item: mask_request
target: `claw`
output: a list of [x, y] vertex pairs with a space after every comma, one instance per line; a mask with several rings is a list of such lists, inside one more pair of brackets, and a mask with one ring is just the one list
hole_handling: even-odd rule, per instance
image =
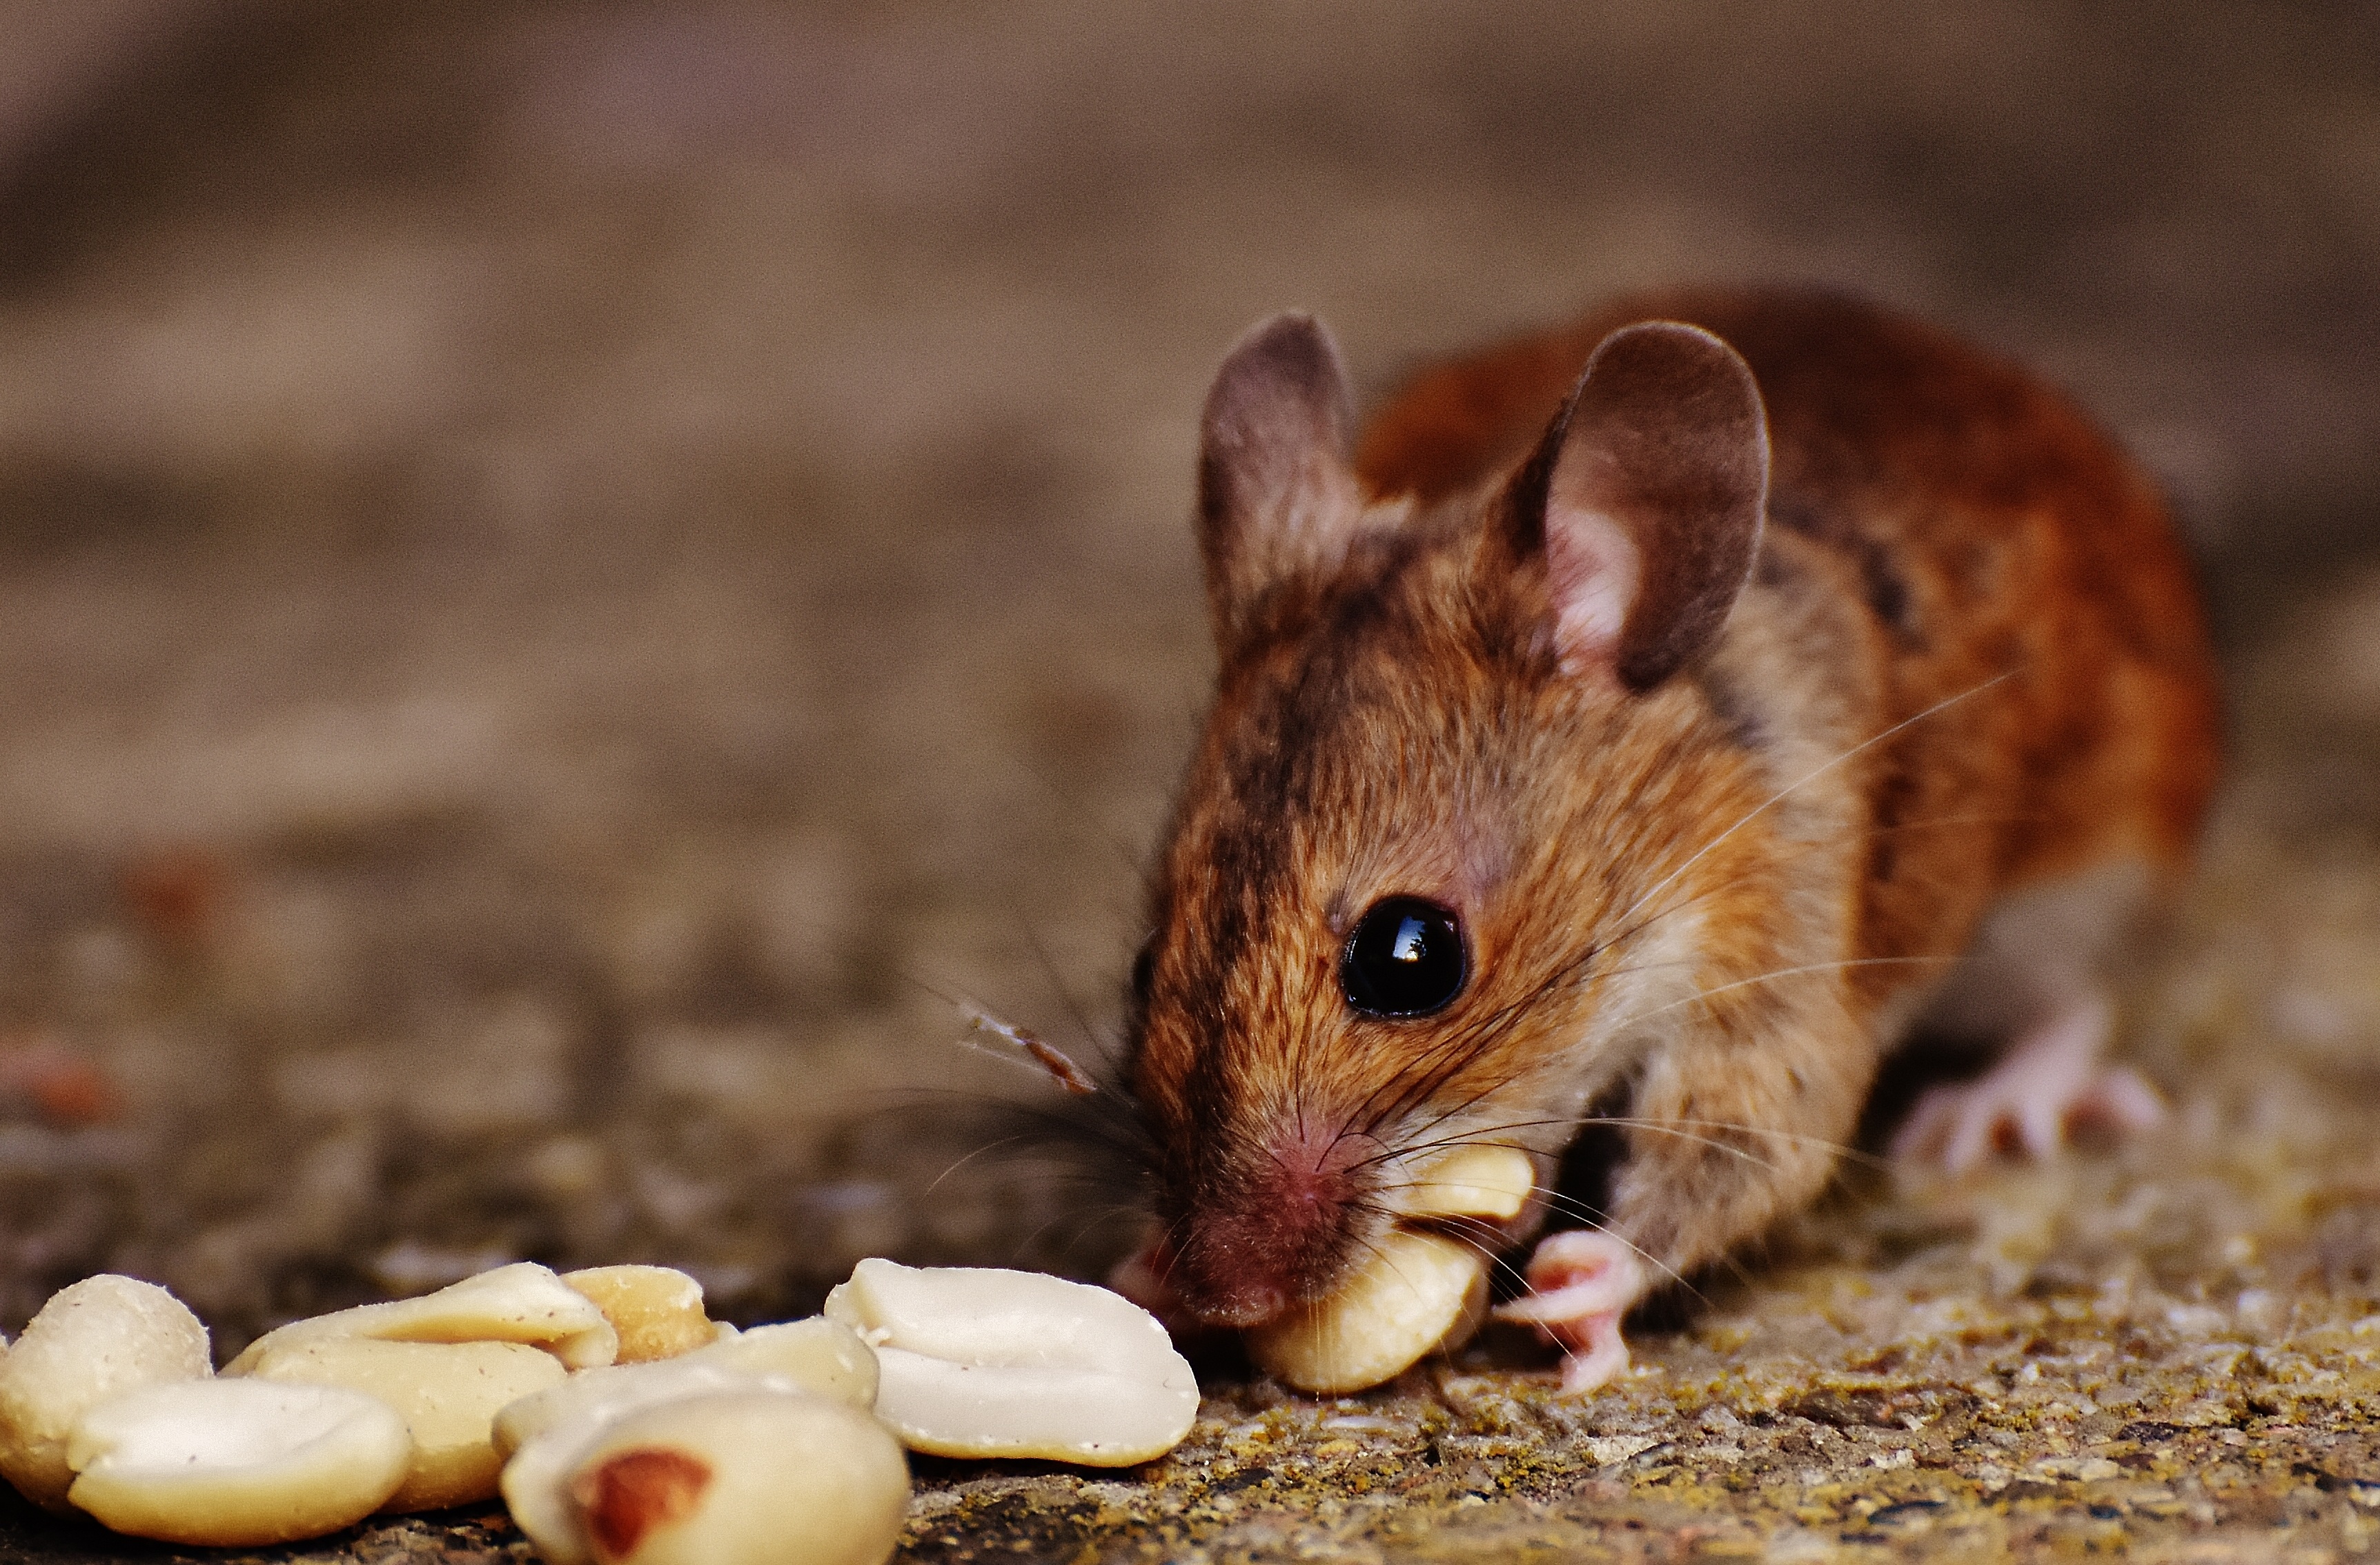
[[2156, 1091], [2131, 1068], [2099, 1063], [2112, 1021], [2105, 1001], [2094, 998], [2076, 1003], [2022, 1037], [1981, 1079], [1929, 1089], [1891, 1143], [1892, 1155], [1902, 1161], [1937, 1160], [1953, 1175], [1973, 1171], [1998, 1149], [2021, 1149], [2035, 1159], [2046, 1159], [2059, 1152], [2073, 1126], [2098, 1122], [2128, 1133], [2152, 1129], [2163, 1122], [2167, 1109]]
[[1530, 1325], [1565, 1351], [1562, 1389], [1569, 1395], [1594, 1390], [1629, 1368], [1629, 1352], [1621, 1333], [1621, 1319], [1645, 1291], [1645, 1273], [1633, 1248], [1613, 1234], [1592, 1231], [1571, 1231], [1548, 1236], [1536, 1246], [1526, 1269], [1531, 1292], [1495, 1310], [1497, 1318]]

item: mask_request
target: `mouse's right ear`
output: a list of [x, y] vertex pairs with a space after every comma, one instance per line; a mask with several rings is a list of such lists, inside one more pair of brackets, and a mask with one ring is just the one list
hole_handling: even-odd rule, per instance
[[1327, 571], [1343, 556], [1347, 541], [1362, 523], [1365, 502], [1347, 456], [1352, 417], [1349, 394], [1337, 349], [1327, 330], [1307, 314], [1284, 312], [1257, 326], [1236, 345], [1219, 372], [1205, 405], [1199, 463], [1197, 531], [1216, 636], [1226, 653], [1248, 627], [1257, 604], [1284, 578]]

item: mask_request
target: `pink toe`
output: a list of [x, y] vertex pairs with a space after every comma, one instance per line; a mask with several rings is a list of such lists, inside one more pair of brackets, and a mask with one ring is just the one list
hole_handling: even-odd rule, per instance
[[2079, 1110], [2081, 1117], [2103, 1120], [2124, 1131], [2136, 1133], [2155, 1129], [2165, 1122], [2167, 1110], [2163, 1098], [2138, 1073], [2128, 1067], [2117, 1066], [2104, 1074]]
[[1629, 1299], [1625, 1292], [1599, 1280], [1548, 1291], [1537, 1291], [1502, 1305], [1498, 1313], [1500, 1318], [1557, 1329], [1565, 1328], [1572, 1323], [1591, 1321], [1624, 1309]]
[[1645, 1292], [1645, 1271], [1633, 1248], [1615, 1235], [1593, 1231], [1572, 1231], [1549, 1236], [1537, 1246], [1527, 1268], [1531, 1292], [1498, 1309], [1499, 1318], [1528, 1324], [1566, 1351], [1562, 1385], [1565, 1393], [1580, 1393], [1597, 1389], [1628, 1367], [1629, 1353], [1620, 1328], [1626, 1311]]
[[1565, 1359], [1562, 1373], [1561, 1391], [1570, 1396], [1593, 1391], [1629, 1369], [1630, 1355], [1615, 1317], [1610, 1317], [1608, 1329], [1598, 1331], [1583, 1350], [1571, 1353]]

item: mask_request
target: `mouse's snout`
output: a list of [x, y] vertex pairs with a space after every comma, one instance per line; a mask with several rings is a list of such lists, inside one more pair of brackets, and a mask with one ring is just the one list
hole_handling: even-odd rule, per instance
[[1228, 1159], [1204, 1181], [1179, 1229], [1168, 1281], [1188, 1312], [1210, 1325], [1243, 1328], [1261, 1325], [1327, 1291], [1342, 1268], [1361, 1224], [1378, 1146], [1368, 1137], [1333, 1129], [1318, 1133], [1288, 1129], [1251, 1154]]

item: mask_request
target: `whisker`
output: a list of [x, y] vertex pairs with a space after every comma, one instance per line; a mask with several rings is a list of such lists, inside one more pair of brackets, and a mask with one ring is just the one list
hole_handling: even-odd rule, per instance
[[960, 1168], [1002, 1147], [1023, 1138], [1018, 1136], [1011, 1136], [976, 1148], [962, 1156], [948, 1165], [926, 1188], [922, 1195], [929, 1195]]
[[1628, 916], [1753, 820], [1811, 782], [1912, 725], [2013, 677], [2018, 671], [2011, 668], [1932, 704], [1837, 755], [1776, 792], [1716, 835], [1645, 892], [1621, 916]]
[[1884, 965], [1918, 965], [1945, 964], [1958, 960], [1954, 957], [1930, 955], [1923, 956], [1856, 958], [1782, 968], [1706, 988], [1682, 998], [1629, 1017], [1615, 1026], [1614, 1032], [1622, 1031], [1668, 1012], [1708, 1000], [1715, 996], [1785, 977]]
[[1060, 1256], [1071, 1256], [1087, 1234], [1099, 1226], [1111, 1220], [1138, 1216], [1138, 1208], [1121, 1205], [1113, 1205], [1103, 1207], [1096, 1207], [1087, 1213], [1058, 1213], [1051, 1216], [1014, 1246], [1011, 1253], [1013, 1259], [1023, 1259], [1041, 1235], [1070, 1216], [1080, 1216], [1082, 1219], [1059, 1246]]
[[[1694, 993], [1623, 1019], [1610, 1028], [1617, 1036], [1656, 1016], [1730, 992], [1793, 977], [1883, 965], [1925, 965], [1955, 959], [1935, 956], [1859, 958], [1829, 963], [1799, 964], [1701, 989]], [[1366, 1127], [1370, 1132], [1409, 1102], [1427, 1096], [1451, 1074], [1433, 1071], [1401, 1093], [1387, 1110]], [[1517, 1079], [1509, 1077], [1482, 1087], [1460, 1103], [1441, 1110], [1419, 1128], [1425, 1132], [1470, 1109]], [[1398, 1155], [1407, 1155], [1417, 1147], [1410, 1136], [1400, 1137]], [[1471, 1037], [1457, 1032], [1468, 1053], [1475, 1041], [1484, 1048], [1488, 1039]], [[1499, 1019], [1517, 1009], [1517, 1002], [1496, 1013]]]
[[1021, 931], [1046, 979], [1076, 1027], [1085, 1043], [1095, 1049], [1099, 1047], [1099, 1033], [1092, 1024], [1086, 1010], [1062, 977], [1047, 946], [1030, 924], [1026, 924]]
[[1676, 1286], [1699, 1301], [1705, 1296], [1694, 1287], [1684, 1273], [1657, 1257], [1636, 1243], [1602, 1221], [1590, 1219], [1582, 1221], [1582, 1227], [1587, 1231], [1600, 1233], [1620, 1243], [1648, 1268], [1661, 1275], [1669, 1284]]
[[[1623, 1019], [1610, 1028], [1615, 1037], [1657, 1016], [1685, 1006], [1704, 1002], [1718, 995], [1793, 977], [1883, 965], [1928, 965], [1956, 959], [1937, 956], [1857, 958], [1830, 963], [1798, 964], [1702, 989], [1694, 993]], [[1694, 1134], [1682, 1128], [1686, 1122], [1664, 1122], [1598, 1115], [1578, 1123], [1597, 1122], [1661, 1133], [1723, 1151], [1771, 1169], [1775, 1164], [1717, 1138]], [[1794, 1137], [1754, 1124], [1713, 1124], [1713, 1128], [1756, 1135], [1771, 1135], [1821, 1145], [1840, 1156], [1873, 1161], [1854, 1149], [1830, 1140]], [[1490, 1096], [1507, 1083], [1491, 1084], [1454, 1109], [1441, 1113], [1421, 1128], [1429, 1129]], [[1400, 1138], [1399, 1156], [1439, 1144]], [[1467, 1133], [1464, 1137], [1448, 1138], [1451, 1145], [1476, 1139], [1477, 1133]]]
[[1863, 1151], [1853, 1145], [1827, 1138], [1733, 1122], [1703, 1120], [1661, 1122], [1621, 1116], [1597, 1117], [1597, 1123], [1664, 1132], [1679, 1125], [1729, 1131], [1755, 1135], [1798, 1146], [1812, 1146], [1828, 1151], [1842, 1159], [1883, 1168], [1889, 1166], [1888, 1160]]
[[1350, 1172], [1421, 1153], [1468, 1146], [1488, 1146], [1501, 1145], [1488, 1138], [1512, 1131], [1554, 1127], [1577, 1128], [1597, 1121], [1564, 1115], [1536, 1119], [1506, 1121], [1459, 1134], [1426, 1141], [1402, 1141], [1399, 1145], [1349, 1165]]
[[[1507, 1121], [1435, 1140], [1406, 1144], [1350, 1165], [1351, 1171], [1416, 1154], [1471, 1146], [1506, 1146], [1491, 1138], [1516, 1131], [1556, 1127], [1583, 1129], [1590, 1125], [1639, 1130], [1700, 1140], [1692, 1131], [1730, 1132], [1797, 1146], [1815, 1146], [1846, 1159], [1882, 1169], [1890, 1167], [1888, 1160], [1865, 1152], [1850, 1143], [1741, 1122], [1699, 1119], [1665, 1121], [1626, 1115], [1595, 1114], [1581, 1119], [1563, 1117]], [[1434, 1183], [1425, 1180], [1402, 1183], [1392, 1188], [1426, 1188]]]
[[1090, 1141], [1107, 1154], [1135, 1165], [1145, 1162], [1154, 1150], [1146, 1123], [1104, 1095], [1087, 1098], [1069, 1098], [1057, 1106], [991, 1097], [955, 1088], [907, 1087], [887, 1096], [898, 1100], [884, 1110], [953, 1099], [987, 1120], [1025, 1127], [1011, 1134], [1017, 1139], [1034, 1139], [1047, 1146], [1075, 1147]]
[[[1612, 937], [1590, 944], [1555, 964], [1524, 993], [1485, 1015], [1465, 1021], [1427, 1052], [1366, 1096], [1349, 1123], [1362, 1122], [1367, 1132], [1412, 1109], [1514, 1027], [1527, 1009], [1572, 980], [1601, 955], [1636, 939], [1665, 919], [1728, 888], [1732, 882], [1700, 890], [1682, 901], [1658, 909]], [[1687, 964], [1683, 958], [1661, 962], [1634, 964], [1611, 969], [1606, 978]], [[1439, 1117], [1462, 1111], [1507, 1083], [1490, 1085]], [[1386, 1109], [1365, 1119], [1382, 1091], [1397, 1091]], [[1740, 981], [1745, 984], [1765, 981], [1768, 975]]]

